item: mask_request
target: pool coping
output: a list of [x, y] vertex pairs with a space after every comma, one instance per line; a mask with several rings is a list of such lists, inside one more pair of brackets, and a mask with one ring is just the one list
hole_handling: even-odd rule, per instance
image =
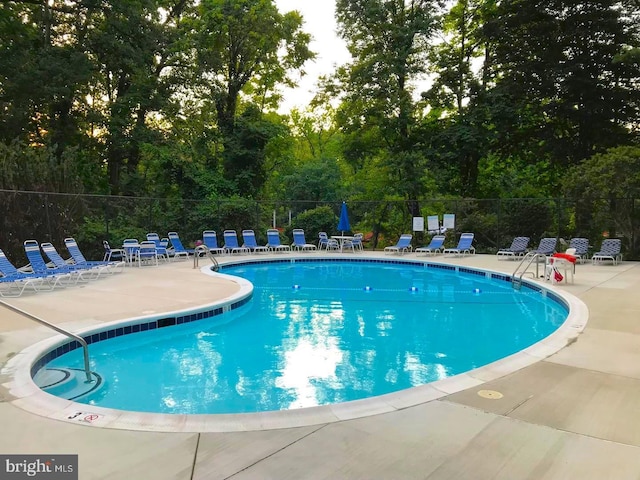
[[[166, 414], [126, 411], [81, 404], [48, 394], [37, 387], [31, 376], [33, 365], [43, 353], [69, 340], [62, 336], [54, 336], [24, 349], [7, 362], [1, 372], [10, 376], [10, 381], [3, 384], [14, 398], [9, 402], [17, 407], [37, 415], [56, 420], [114, 429], [167, 432], [231, 432], [278, 429], [330, 423], [397, 411], [438, 399], [507, 375], [546, 358], [574, 342], [587, 325], [588, 310], [585, 304], [575, 296], [537, 280], [524, 280], [525, 285], [556, 295], [569, 307], [569, 314], [561, 326], [551, 334], [540, 341], [516, 353], [476, 369], [435, 382], [371, 398], [336, 404], [290, 410], [232, 414]], [[230, 276], [230, 280], [240, 284], [240, 291], [231, 296], [213, 303], [182, 310], [126, 319], [106, 323], [76, 332], [81, 336], [146, 319], [176, 315], [206, 307], [216, 308], [222, 305], [229, 305], [251, 295], [253, 286], [245, 280]], [[431, 264], [428, 259], [401, 259], [367, 258], [360, 261], [438, 265], [435, 267], [458, 271], [490, 273], [507, 280], [510, 276], [496, 270], [441, 263]], [[233, 264], [282, 261], [316, 261], [321, 259], [295, 255], [280, 259], [230, 259]], [[351, 257], [328, 256], [321, 260], [355, 260]], [[208, 265], [199, 270], [208, 275], [228, 275], [212, 272]]]

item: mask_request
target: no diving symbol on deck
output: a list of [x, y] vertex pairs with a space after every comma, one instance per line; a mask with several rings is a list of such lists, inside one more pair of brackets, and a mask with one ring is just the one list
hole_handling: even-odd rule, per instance
[[99, 414], [88, 412], [77, 412], [67, 417], [68, 419], [73, 420], [80, 422], [93, 424], [97, 420], [101, 419], [104, 416]]

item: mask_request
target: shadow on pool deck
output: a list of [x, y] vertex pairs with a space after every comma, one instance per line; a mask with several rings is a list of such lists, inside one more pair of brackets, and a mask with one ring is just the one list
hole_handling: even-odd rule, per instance
[[[576, 342], [544, 360], [493, 381], [427, 403], [389, 413], [321, 425], [276, 430], [226, 433], [161, 433], [93, 428], [41, 418], [14, 406], [6, 389], [0, 387], [0, 453], [78, 453], [81, 479], [221, 479], [225, 478], [244, 479], [425, 479], [454, 478], [475, 479], [639, 479], [640, 464], [640, 334], [640, 263], [625, 262], [617, 266], [578, 265], [574, 284], [560, 287], [582, 299], [591, 311], [588, 325]], [[7, 300], [11, 304], [72, 330], [122, 318], [187, 307], [232, 294], [236, 286], [207, 277], [192, 268], [192, 262], [182, 261], [156, 267], [128, 268], [124, 274], [99, 280], [86, 286]], [[0, 364], [31, 343], [51, 336], [51, 332], [8, 311], [2, 311], [0, 326]], [[428, 258], [432, 260], [512, 272], [516, 263], [479, 255], [465, 258]], [[481, 390], [499, 391], [503, 397], [494, 400], [477, 394]]]

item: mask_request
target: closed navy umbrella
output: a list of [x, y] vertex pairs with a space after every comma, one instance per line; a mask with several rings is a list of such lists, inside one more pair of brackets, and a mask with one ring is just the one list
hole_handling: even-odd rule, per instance
[[351, 229], [349, 221], [347, 207], [346, 202], [343, 202], [342, 205], [341, 210], [340, 217], [337, 229], [341, 231], [343, 236], [345, 231], [350, 231]]

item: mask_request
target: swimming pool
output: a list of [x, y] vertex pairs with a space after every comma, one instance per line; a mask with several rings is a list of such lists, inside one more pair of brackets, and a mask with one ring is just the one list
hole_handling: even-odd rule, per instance
[[[450, 377], [500, 359], [534, 344], [557, 329], [567, 317], [567, 305], [554, 295], [542, 295], [539, 288], [513, 289], [506, 276], [476, 270], [417, 262], [349, 261], [298, 261], [240, 264], [223, 268], [225, 273], [241, 276], [254, 283], [253, 300], [214, 318], [116, 336], [98, 340], [91, 346], [92, 368], [105, 382], [92, 393], [74, 401], [111, 408], [179, 414], [248, 412], [292, 409], [350, 401], [387, 394]], [[75, 350], [48, 361], [47, 368], [81, 368], [80, 350]]]

